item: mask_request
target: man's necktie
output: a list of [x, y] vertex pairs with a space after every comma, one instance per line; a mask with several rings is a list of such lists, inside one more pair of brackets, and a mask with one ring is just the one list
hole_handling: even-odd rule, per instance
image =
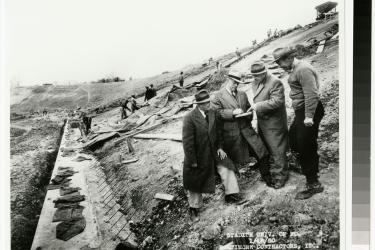
[[208, 112], [207, 111], [203, 113], [205, 113], [205, 119], [207, 123], [209, 123]]

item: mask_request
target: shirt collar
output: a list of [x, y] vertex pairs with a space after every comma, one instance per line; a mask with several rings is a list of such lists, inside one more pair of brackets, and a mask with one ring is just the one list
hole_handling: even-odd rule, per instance
[[203, 116], [205, 119], [206, 117], [206, 116], [205, 112], [198, 108], [198, 109]]
[[296, 58], [294, 58], [292, 66], [292, 70], [294, 70], [294, 68], [295, 68], [298, 63], [299, 65], [300, 60]]

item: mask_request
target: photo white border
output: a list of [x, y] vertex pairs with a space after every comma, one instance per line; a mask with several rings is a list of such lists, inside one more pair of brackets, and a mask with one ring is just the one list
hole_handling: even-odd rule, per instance
[[[372, 113], [375, 109], [375, 85], [374, 74], [375, 68], [374, 64], [375, 58], [375, 54], [374, 50], [375, 46], [375, 19], [372, 15], [372, 32], [371, 61], [372, 66], [371, 69], [371, 113], [370, 111], [371, 119], [371, 128], [370, 149], [371, 147], [370, 156], [370, 249], [375, 249], [375, 191], [375, 171], [374, 169], [375, 165], [372, 159], [375, 155], [375, 115]], [[372, 2], [372, 14], [375, 14], [375, 4]]]
[[340, 119], [339, 123], [340, 131], [340, 209], [340, 249], [352, 249], [352, 165], [352, 141], [353, 137], [352, 130], [353, 121], [352, 117], [353, 111], [353, 16], [354, 14], [353, 1], [347, 0], [345, 2], [343, 11], [340, 11], [340, 20], [344, 20], [344, 29], [340, 24], [340, 35], [344, 33], [340, 40], [340, 56], [339, 60], [340, 64], [340, 82], [345, 84], [340, 86]]

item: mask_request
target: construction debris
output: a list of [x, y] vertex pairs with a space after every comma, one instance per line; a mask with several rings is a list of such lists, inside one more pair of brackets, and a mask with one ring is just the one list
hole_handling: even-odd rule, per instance
[[92, 160], [89, 158], [87, 158], [82, 156], [79, 156], [73, 161], [80, 162], [88, 160]]
[[61, 187], [60, 190], [60, 195], [63, 196], [65, 195], [74, 193], [82, 189], [78, 187], [72, 188], [74, 187]]
[[133, 163], [138, 161], [140, 159], [133, 158], [135, 159], [131, 159], [120, 162], [123, 164], [128, 164]]
[[172, 201], [176, 198], [172, 195], [163, 193], [159, 193], [155, 194], [154, 198], [157, 199], [159, 199], [168, 201]]
[[69, 221], [73, 219], [82, 219], [83, 217], [82, 213], [84, 208], [85, 207], [81, 206], [78, 205], [77, 207], [59, 208], [56, 211], [53, 218], [53, 222], [65, 221]]
[[321, 53], [324, 49], [324, 47], [326, 40], [322, 40], [319, 44], [318, 48], [317, 49], [316, 53]]
[[159, 139], [170, 140], [175, 141], [182, 142], [182, 135], [180, 134], [138, 134], [132, 137], [139, 139]]
[[86, 199], [84, 195], [77, 194], [79, 195], [72, 194], [74, 195], [70, 194], [68, 195], [67, 195], [60, 197], [53, 201], [55, 204], [64, 203], [80, 202]]
[[79, 219], [74, 219], [67, 221], [62, 222], [57, 225], [56, 228], [56, 238], [59, 239], [66, 241], [79, 234], [83, 232], [86, 226], [86, 220], [83, 218]]
[[104, 133], [99, 135], [93, 139], [89, 141], [85, 144], [84, 144], [83, 148], [85, 148], [89, 149], [94, 147], [100, 144], [102, 144], [107, 141], [115, 137], [119, 137], [120, 136], [119, 133], [115, 132], [111, 132], [109, 133]]

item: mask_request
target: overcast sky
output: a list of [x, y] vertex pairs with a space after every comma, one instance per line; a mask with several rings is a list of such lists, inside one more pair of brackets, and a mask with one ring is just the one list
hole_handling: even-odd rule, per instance
[[60, 83], [90, 81], [111, 75], [127, 78], [131, 76], [137, 78], [155, 75], [167, 70], [175, 70], [192, 63], [197, 63], [209, 58], [221, 55], [249, 45], [253, 39], [262, 40], [266, 35], [266, 31], [270, 28], [284, 29], [313, 22], [316, 16], [314, 7], [326, 0], [225, 0], [132, 0], [5, 0], [6, 16], [6, 72], [8, 81], [17, 80], [23, 85], [40, 84], [46, 82], [55, 82]]

